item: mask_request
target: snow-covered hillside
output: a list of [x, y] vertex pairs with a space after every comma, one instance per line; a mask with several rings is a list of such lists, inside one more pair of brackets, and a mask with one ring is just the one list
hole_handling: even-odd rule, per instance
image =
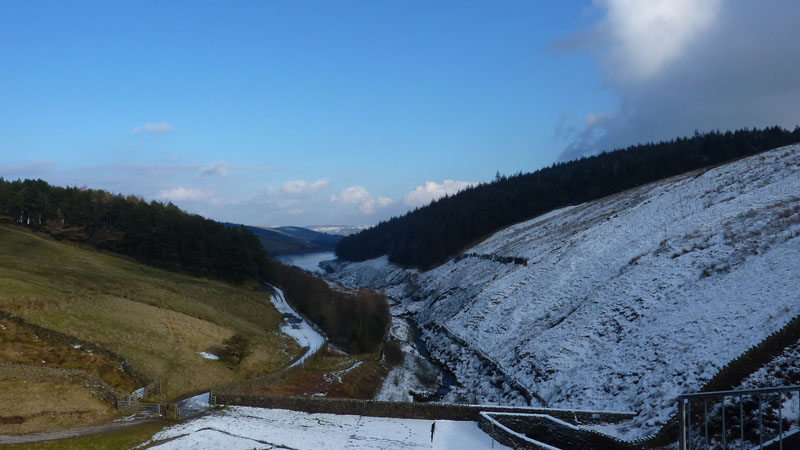
[[369, 228], [373, 225], [319, 225], [315, 226], [310, 226], [304, 227], [321, 233], [325, 233], [333, 235], [348, 236]]
[[[423, 328], [430, 351], [453, 370], [464, 388], [453, 393], [483, 402], [518, 403], [529, 397], [548, 406], [640, 411], [632, 436], [654, 432], [671, 414], [677, 394], [697, 390], [725, 364], [781, 327], [800, 311], [800, 146], [790, 146], [715, 168], [665, 180], [600, 200], [560, 210], [502, 230], [466, 252], [487, 257], [460, 257], [423, 274], [394, 267], [383, 258], [362, 263], [336, 264], [335, 279], [350, 287], [367, 286], [382, 289], [402, 302]], [[527, 265], [490, 260], [491, 256], [527, 258]]]

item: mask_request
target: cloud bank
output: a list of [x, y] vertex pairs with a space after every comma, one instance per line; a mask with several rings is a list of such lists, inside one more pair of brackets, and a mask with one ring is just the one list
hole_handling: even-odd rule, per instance
[[52, 161], [46, 161], [36, 160], [34, 161], [30, 161], [12, 164], [4, 164], [0, 165], [0, 177], [9, 179], [13, 177], [29, 177], [36, 178], [51, 173], [56, 166], [56, 163]]
[[345, 188], [337, 194], [332, 194], [329, 201], [342, 205], [356, 205], [359, 211], [365, 215], [370, 215], [375, 214], [379, 210], [387, 207], [395, 203], [393, 200], [387, 197], [374, 197], [362, 186], [355, 185]]
[[617, 111], [594, 111], [584, 116], [580, 123], [574, 116], [568, 124], [560, 122], [556, 133], [570, 142], [560, 156], [559, 160], [569, 160], [585, 155], [638, 143], [672, 138], [679, 135], [690, 135], [695, 131], [776, 125], [792, 128], [800, 122], [800, 115], [796, 107], [800, 102], [800, 62], [795, 44], [800, 40], [800, 5], [792, 0], [763, 0], [758, 2], [663, 0], [648, 2], [629, 0], [604, 0], [594, 4], [606, 13], [594, 29], [557, 43], [559, 49], [588, 51], [601, 67], [607, 84], [618, 96], [620, 102]]
[[422, 185], [418, 186], [403, 196], [403, 203], [410, 207], [417, 207], [426, 205], [446, 195], [453, 195], [462, 190], [478, 184], [477, 182], [467, 181], [457, 181], [446, 179], [442, 183], [438, 183], [431, 181], [427, 181]]
[[230, 176], [235, 170], [258, 171], [267, 171], [274, 170], [275, 166], [265, 166], [241, 165], [228, 163], [227, 161], [222, 160], [200, 166], [197, 175], [200, 179], [215, 178], [222, 178]]
[[190, 189], [182, 187], [178, 187], [173, 189], [163, 190], [157, 195], [157, 199], [161, 200], [177, 202], [180, 201], [196, 201], [209, 199], [212, 195], [210, 192], [200, 189]]

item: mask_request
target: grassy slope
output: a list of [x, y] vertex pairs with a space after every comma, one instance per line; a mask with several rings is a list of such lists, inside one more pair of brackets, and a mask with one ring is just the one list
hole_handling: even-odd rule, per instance
[[112, 418], [117, 414], [116, 410], [80, 386], [65, 380], [41, 380], [36, 382], [13, 380], [6, 380], [0, 373], [0, 405], [5, 405], [3, 413], [0, 417], [0, 434], [16, 434], [49, 431], [67, 427], [87, 425]]
[[[0, 227], [0, 309], [15, 313], [34, 323], [105, 345], [123, 356], [135, 367], [164, 382], [167, 397], [203, 390], [217, 384], [283, 367], [299, 349], [294, 342], [278, 332], [281, 318], [262, 293], [209, 280], [188, 277], [129, 262], [122, 259], [46, 240], [15, 229]], [[255, 345], [253, 355], [244, 361], [241, 368], [233, 370], [219, 362], [204, 360], [196, 352], [217, 350], [220, 342], [236, 332], [250, 336]]]
[[118, 364], [103, 355], [88, 352], [81, 348], [77, 348], [37, 336], [35, 330], [19, 326], [12, 322], [0, 319], [0, 362], [11, 363], [27, 366], [38, 366], [65, 369], [75, 369], [96, 375], [117, 392], [122, 393], [130, 392], [138, 387], [139, 383], [126, 372], [119, 369]]

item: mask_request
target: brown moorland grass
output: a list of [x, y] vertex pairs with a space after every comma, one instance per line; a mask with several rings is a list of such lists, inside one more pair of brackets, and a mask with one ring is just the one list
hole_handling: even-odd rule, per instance
[[[45, 239], [17, 229], [0, 226], [0, 309], [14, 313], [33, 323], [104, 345], [124, 357], [134, 367], [163, 382], [167, 398], [207, 389], [216, 385], [283, 368], [300, 350], [294, 341], [279, 332], [281, 317], [268, 301], [264, 293], [257, 292], [250, 286], [234, 286], [220, 282], [181, 275], [145, 266], [112, 256]], [[253, 352], [240, 366], [230, 367], [222, 362], [203, 359], [197, 352], [217, 350], [223, 340], [237, 332], [246, 335], [253, 344]]]
[[293, 396], [308, 396], [316, 394], [324, 394], [328, 397], [345, 398], [370, 399], [374, 397], [388, 371], [380, 360], [380, 351], [363, 354], [344, 356], [325, 351], [308, 361], [305, 367], [296, 367], [269, 379], [265, 379], [265, 383], [245, 393]]
[[66, 380], [34, 381], [4, 380], [0, 374], [0, 405], [4, 405], [0, 414], [0, 434], [17, 434], [47, 431], [76, 426], [87, 425], [113, 418], [117, 413], [113, 407], [92, 394], [88, 390]]
[[36, 335], [33, 330], [18, 325], [10, 321], [0, 319], [0, 362], [68, 369], [78, 369], [96, 375], [108, 384], [117, 392], [130, 392], [138, 387], [138, 382], [105, 356], [89, 352], [81, 348], [72, 347], [53, 340], [43, 339]]

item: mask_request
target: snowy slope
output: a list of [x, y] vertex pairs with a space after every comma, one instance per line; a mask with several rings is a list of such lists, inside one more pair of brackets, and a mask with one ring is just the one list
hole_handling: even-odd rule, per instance
[[169, 439], [173, 439], [151, 448], [164, 450], [215, 449], [257, 449], [288, 448], [301, 450], [336, 449], [449, 449], [456, 450], [471, 449], [508, 448], [495, 442], [473, 422], [437, 421], [433, 438], [431, 440], [431, 420], [420, 420], [380, 418], [346, 415], [312, 414], [290, 411], [240, 407], [231, 407], [185, 423], [167, 428], [154, 435], [152, 439], [141, 446]]
[[509, 264], [473, 257], [452, 261], [422, 274], [394, 267], [383, 258], [362, 263], [339, 264], [334, 277], [347, 285], [381, 288], [394, 297], [407, 299], [404, 304], [425, 330], [430, 351], [449, 365], [466, 389], [477, 401], [506, 403], [525, 401], [509, 387], [515, 385], [549, 406], [638, 411], [636, 435], [651, 433], [670, 416], [677, 394], [696, 390], [723, 366], [800, 313], [800, 145], [775, 150], [720, 167], [658, 182], [593, 202], [560, 210], [502, 230], [465, 253], [528, 258], [528, 265]]

